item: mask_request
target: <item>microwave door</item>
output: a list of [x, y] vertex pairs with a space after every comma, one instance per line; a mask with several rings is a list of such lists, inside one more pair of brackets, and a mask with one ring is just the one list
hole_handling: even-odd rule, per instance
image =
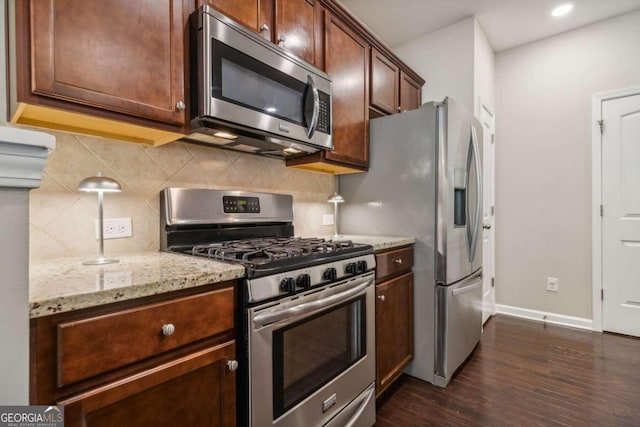
[[319, 96], [317, 88], [313, 78], [309, 74], [307, 89], [305, 93], [304, 112], [304, 117], [307, 124], [307, 135], [310, 140], [313, 136], [318, 122], [319, 106]]

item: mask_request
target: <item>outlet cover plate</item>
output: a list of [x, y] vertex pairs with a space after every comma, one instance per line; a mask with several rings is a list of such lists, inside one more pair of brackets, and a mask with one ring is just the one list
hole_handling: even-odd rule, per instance
[[552, 277], [547, 277], [547, 291], [557, 292], [558, 290], [558, 278]]
[[[132, 222], [130, 217], [128, 218], [105, 218], [103, 221], [103, 227], [104, 239], [110, 239], [132, 237]], [[95, 237], [97, 241], [99, 238], [99, 222], [96, 218], [95, 223]]]

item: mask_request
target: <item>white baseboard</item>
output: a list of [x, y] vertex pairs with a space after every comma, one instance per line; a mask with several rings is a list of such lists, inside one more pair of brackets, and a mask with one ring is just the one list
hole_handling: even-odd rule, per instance
[[521, 318], [558, 325], [588, 330], [593, 330], [593, 320], [589, 319], [570, 316], [517, 307], [510, 306], [499, 304], [495, 304], [496, 313]]

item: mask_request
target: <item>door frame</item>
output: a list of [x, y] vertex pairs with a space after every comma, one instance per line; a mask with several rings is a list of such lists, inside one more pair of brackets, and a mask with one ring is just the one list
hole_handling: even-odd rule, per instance
[[[490, 144], [494, 147], [488, 149], [492, 150], [491, 169], [491, 176], [492, 180], [491, 187], [491, 195], [483, 194], [484, 197], [491, 197], [491, 209], [495, 210], [495, 193], [496, 182], [495, 178], [496, 158], [496, 147], [495, 143], [496, 125], [496, 117], [494, 109], [490, 106], [484, 103], [483, 97], [478, 97], [478, 104], [477, 119], [482, 123], [482, 112], [483, 110], [492, 117], [492, 130], [494, 136]], [[495, 285], [496, 257], [496, 224], [495, 213], [493, 210], [490, 215], [491, 219], [491, 242], [490, 246], [491, 258], [491, 265], [488, 272], [483, 264], [483, 272], [485, 275], [489, 272], [491, 276], [490, 280], [493, 280], [493, 285], [490, 291], [490, 314], [485, 322], [489, 320], [492, 316], [496, 314], [496, 289]], [[483, 179], [487, 179], [488, 175], [486, 166], [488, 159], [485, 158], [483, 152]], [[484, 306], [484, 290], [483, 292], [483, 308]], [[484, 223], [484, 214], [483, 216], [483, 225]], [[485, 131], [483, 125], [483, 132]]]
[[603, 306], [601, 294], [603, 284], [602, 269], [603, 258], [602, 243], [602, 220], [600, 209], [602, 202], [602, 134], [599, 123], [602, 118], [602, 106], [603, 102], [640, 94], [640, 85], [626, 88], [603, 92], [592, 95], [592, 122], [591, 126], [592, 132], [592, 314], [593, 320], [592, 327], [594, 331], [603, 331]]

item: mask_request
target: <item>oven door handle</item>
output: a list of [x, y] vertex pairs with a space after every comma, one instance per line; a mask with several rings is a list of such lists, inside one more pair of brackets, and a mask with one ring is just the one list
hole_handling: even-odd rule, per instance
[[293, 317], [313, 312], [342, 302], [358, 294], [374, 283], [373, 279], [368, 279], [363, 283], [348, 290], [333, 294], [317, 300], [286, 308], [257, 314], [253, 319], [254, 324], [263, 326], [269, 324]]

